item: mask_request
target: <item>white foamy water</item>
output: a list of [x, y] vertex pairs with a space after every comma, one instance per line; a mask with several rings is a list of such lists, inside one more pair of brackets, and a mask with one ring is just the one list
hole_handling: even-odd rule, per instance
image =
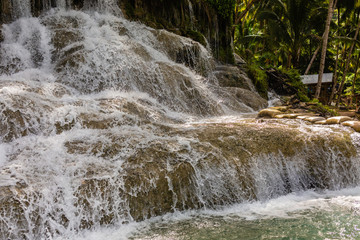
[[7, 152], [6, 145], [4, 144], [0, 144], [0, 167], [4, 166], [7, 161]]
[[29, 0], [13, 0], [12, 3], [12, 15], [16, 17], [17, 18], [26, 17], [30, 17], [31, 15], [31, 1]]
[[[341, 192], [305, 191], [310, 188], [339, 190], [345, 187], [355, 187], [359, 184], [360, 169], [354, 146], [348, 138], [358, 142], [358, 135], [343, 127], [308, 126], [298, 121], [271, 122], [253, 119], [254, 110], [242, 101], [236, 89], [220, 87], [213, 73], [215, 63], [210, 52], [198, 43], [163, 30], [156, 30], [122, 18], [115, 1], [104, 0], [96, 2], [84, 1], [84, 12], [65, 9], [66, 1], [55, 1], [58, 8], [43, 13], [40, 18], [31, 18], [27, 13], [31, 8], [25, 4], [23, 9], [15, 8], [21, 18], [2, 27], [4, 39], [0, 47], [0, 202], [5, 207], [0, 209], [0, 239], [116, 239], [141, 238], [146, 230], [158, 235], [155, 225], [169, 221], [181, 230], [183, 221], [211, 218], [234, 216], [241, 220], [252, 221], [272, 218], [285, 219], [298, 212], [321, 208], [319, 203], [326, 198], [357, 204], [358, 189]], [[289, 135], [275, 135], [285, 128], [297, 136], [292, 140], [301, 147], [290, 154], [268, 148], [261, 139], [289, 139]], [[176, 238], [178, 233], [174, 230], [170, 235]], [[44, 1], [49, 10], [51, 1]], [[158, 238], [166, 239], [167, 232]], [[198, 229], [207, 229], [207, 224]]]

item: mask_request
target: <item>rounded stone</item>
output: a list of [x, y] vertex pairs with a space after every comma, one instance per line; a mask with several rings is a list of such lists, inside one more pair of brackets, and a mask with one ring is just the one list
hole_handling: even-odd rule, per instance
[[264, 109], [262, 110], [258, 113], [258, 117], [264, 117], [273, 118], [277, 115], [280, 115], [282, 112], [278, 110], [274, 109], [266, 108], [268, 109]]
[[360, 132], [360, 121], [345, 121], [347, 122], [343, 122], [342, 125], [344, 126], [348, 126], [353, 128], [356, 132]]
[[326, 120], [326, 124], [339, 124], [346, 121], [349, 121], [354, 120], [350, 117], [346, 116], [336, 116], [338, 117], [333, 117], [329, 118]]
[[325, 120], [327, 120], [323, 117], [308, 117], [303, 120], [313, 123]]

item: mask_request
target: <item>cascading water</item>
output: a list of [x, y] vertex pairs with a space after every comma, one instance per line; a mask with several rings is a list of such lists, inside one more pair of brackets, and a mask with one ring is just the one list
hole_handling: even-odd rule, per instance
[[[239, 206], [251, 219], [254, 215], [248, 208], [255, 206], [265, 209], [262, 204], [285, 195], [324, 189], [334, 191], [359, 185], [360, 169], [358, 158], [359, 135], [341, 127], [313, 127], [294, 121], [284, 121], [245, 119], [238, 115], [254, 111], [265, 103], [253, 92], [251, 98], [255, 105], [246, 105], [242, 99], [250, 97], [244, 89], [220, 87], [214, 74], [215, 64], [209, 52], [198, 43], [163, 30], [155, 30], [138, 23], [130, 22], [121, 17], [121, 12], [114, 1], [84, 1], [84, 12], [64, 9], [71, 3], [63, 1], [53, 1], [60, 9], [50, 9], [38, 18], [30, 18], [30, 9], [16, 10], [21, 18], [2, 27], [3, 40], [0, 49], [0, 239], [105, 239], [109, 235], [113, 239], [131, 238], [128, 228], [147, 228], [157, 216], [169, 213], [185, 215], [181, 219], [192, 219], [193, 209], [201, 209], [200, 219], [210, 211], [219, 211], [224, 206]], [[297, 202], [310, 199], [302, 195]], [[324, 196], [317, 192], [316, 199]], [[145, 238], [140, 231], [138, 238]], [[238, 116], [225, 117], [230, 114]]]
[[15, 18], [26, 17], [30, 17], [31, 15], [31, 5], [30, 0], [13, 0], [12, 3], [12, 14]]

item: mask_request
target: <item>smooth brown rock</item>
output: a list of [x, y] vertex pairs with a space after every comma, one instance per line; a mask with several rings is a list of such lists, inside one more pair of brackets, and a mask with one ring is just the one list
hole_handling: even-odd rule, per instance
[[295, 118], [298, 118], [296, 119], [305, 120], [307, 118], [311, 117], [315, 117], [319, 116], [313, 113], [303, 113]]
[[216, 69], [214, 73], [218, 80], [221, 87], [234, 87], [241, 88], [253, 91], [256, 91], [251, 79], [247, 76], [246, 72], [240, 68], [234, 66], [228, 65], [221, 65], [216, 67]]
[[271, 107], [268, 109], [272, 109], [277, 110], [282, 112], [286, 112], [289, 108], [288, 106], [278, 106], [276, 107]]
[[315, 122], [315, 124], [326, 125], [326, 120], [323, 120]]
[[284, 114], [276, 115], [275, 118], [283, 119], [284, 118], [290, 119], [294, 119], [300, 115], [301, 114], [292, 113], [294, 114]]
[[316, 117], [308, 117], [303, 120], [308, 121], [312, 123], [313, 123], [325, 120], [327, 120], [323, 117], [318, 117], [314, 116]]
[[266, 117], [273, 118], [277, 115], [281, 114], [282, 112], [278, 110], [274, 109], [266, 108], [268, 109], [264, 109], [259, 112], [258, 117]]
[[345, 121], [347, 122], [343, 122], [342, 125], [344, 126], [348, 126], [353, 128], [356, 132], [360, 132], [360, 121]]
[[346, 116], [336, 116], [338, 117], [333, 117], [329, 118], [326, 120], [326, 124], [339, 124], [346, 121], [349, 121], [354, 120], [350, 117]]

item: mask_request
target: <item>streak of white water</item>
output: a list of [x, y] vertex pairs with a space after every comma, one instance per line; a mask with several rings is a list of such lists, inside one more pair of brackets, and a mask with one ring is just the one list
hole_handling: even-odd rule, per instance
[[3, 30], [4, 40], [1, 45], [0, 50], [0, 54], [2, 57], [0, 63], [0, 74], [2, 73], [11, 74], [28, 69], [38, 68], [45, 72], [51, 72], [51, 54], [52, 50], [50, 33], [48, 31], [40, 22], [38, 18], [22, 18], [11, 24], [3, 26]]
[[189, 12], [191, 25], [192, 29], [194, 26], [194, 22], [195, 18], [194, 13], [193, 6], [191, 2], [191, 0], [188, 0]]
[[108, 13], [112, 14], [116, 16], [122, 16], [122, 14], [121, 10], [118, 5], [118, 1], [116, 0], [99, 0], [95, 2], [92, 0], [84, 0], [84, 10], [93, 10], [97, 11], [101, 13]]
[[16, 18], [27, 17], [31, 17], [31, 0], [12, 0], [12, 15]]
[[4, 166], [7, 162], [8, 161], [7, 156], [7, 146], [5, 144], [1, 144], [0, 147], [0, 167]]
[[[60, 8], [65, 9], [67, 5], [67, 0], [58, 0], [56, 2], [56, 6]], [[69, 1], [71, 0], [68, 0]]]

